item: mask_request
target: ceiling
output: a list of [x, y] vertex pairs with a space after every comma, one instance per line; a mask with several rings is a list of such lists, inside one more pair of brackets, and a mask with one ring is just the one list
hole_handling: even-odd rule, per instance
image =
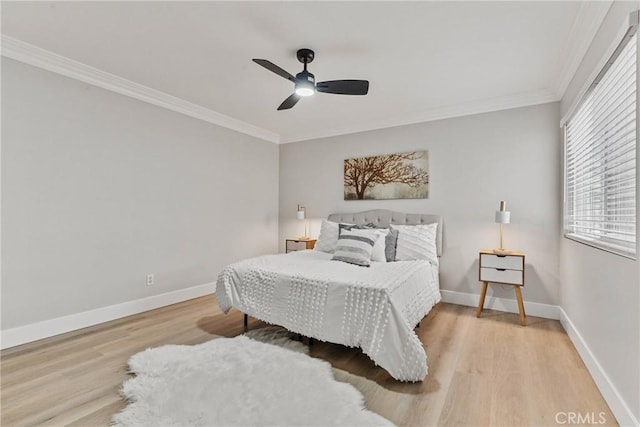
[[[368, 2], [360, 1], [336, 2], [17, 2], [2, 1], [3, 55], [19, 59], [7, 41], [22, 42], [34, 52], [33, 45], [50, 52], [59, 63], [68, 58], [102, 71], [113, 82], [133, 82], [144, 90], [171, 95], [172, 102], [186, 105], [242, 131], [243, 127], [274, 142], [288, 142], [551, 101], [560, 99], [608, 9], [611, 2], [542, 1], [494, 2]], [[366, 79], [371, 82], [368, 96], [345, 96], [320, 93], [300, 101], [292, 110], [276, 111], [277, 106], [292, 93], [293, 84], [250, 61], [254, 58], [266, 58], [293, 74], [303, 69], [294, 53], [303, 46], [315, 50], [316, 58], [309, 68], [317, 80]], [[78, 67], [77, 63], [66, 61], [67, 67]]]

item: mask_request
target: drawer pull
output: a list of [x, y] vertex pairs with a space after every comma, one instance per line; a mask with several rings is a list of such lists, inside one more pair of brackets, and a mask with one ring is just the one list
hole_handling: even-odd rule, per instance
[[496, 268], [496, 270], [501, 271], [506, 271], [506, 269], [502, 268]]
[[507, 256], [505, 255], [495, 255], [500, 258], [504, 258]]

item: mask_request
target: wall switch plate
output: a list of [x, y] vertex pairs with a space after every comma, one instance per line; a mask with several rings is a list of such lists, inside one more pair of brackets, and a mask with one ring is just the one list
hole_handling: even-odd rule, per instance
[[146, 279], [146, 285], [149, 286], [153, 285], [154, 283], [154, 275], [152, 274], [147, 274]]

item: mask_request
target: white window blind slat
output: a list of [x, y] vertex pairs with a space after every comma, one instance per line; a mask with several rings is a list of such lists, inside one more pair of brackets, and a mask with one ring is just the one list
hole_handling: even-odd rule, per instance
[[[610, 130], [611, 123], [594, 123], [589, 134], [583, 136], [579, 135], [567, 134], [571, 139], [583, 141], [583, 145], [572, 150], [575, 156], [571, 161], [579, 160], [579, 158], [592, 153], [593, 149], [607, 144], [608, 140], [604, 138]], [[623, 135], [628, 134], [631, 130], [635, 130], [633, 113], [630, 109], [628, 102], [625, 106], [628, 111], [613, 111], [617, 119], [617, 123], [613, 123], [615, 126], [615, 134]], [[606, 125], [607, 129], [602, 129]]]
[[[590, 157], [600, 157], [603, 150], [611, 149], [615, 149], [626, 144], [631, 144], [635, 143], [635, 119], [631, 113], [619, 113], [619, 117], [622, 116], [620, 120], [615, 123], [608, 124], [611, 126], [615, 126], [615, 130], [611, 131], [603, 132], [599, 135], [595, 133], [589, 136], [584, 138], [591, 145], [587, 148], [579, 150], [571, 150], [571, 156], [567, 163], [572, 166], [581, 163]], [[571, 135], [566, 135], [570, 139], [577, 139]]]
[[631, 149], [620, 154], [617, 154], [612, 164], [606, 165], [594, 165], [588, 168], [582, 169], [577, 166], [573, 169], [568, 171], [567, 182], [579, 186], [588, 186], [595, 185], [594, 182], [603, 179], [625, 174], [630, 171], [635, 171], [635, 160], [631, 155], [635, 152]]
[[625, 124], [628, 123], [633, 113], [633, 108], [631, 105], [634, 100], [633, 85], [627, 90], [632, 91], [631, 94], [626, 94], [619, 100], [620, 102], [613, 107], [612, 111], [607, 111], [607, 115], [591, 121], [587, 127], [581, 131], [574, 131], [575, 128], [568, 129], [567, 135], [575, 141], [580, 142], [576, 146], [572, 147], [572, 151], [577, 154], [587, 152], [592, 148], [592, 144], [597, 144], [604, 143], [603, 137], [612, 131], [612, 125], [615, 125], [613, 129], [617, 130], [621, 127], [624, 128]]
[[565, 124], [565, 194], [564, 227], [565, 236], [612, 252], [635, 258], [637, 233], [636, 226], [636, 198], [637, 172], [636, 168], [637, 142], [636, 106], [637, 100], [637, 34], [626, 38], [626, 44], [616, 50], [617, 56], [608, 61], [608, 68], [604, 69]]
[[576, 188], [586, 187], [588, 191], [595, 190], [594, 186], [597, 187], [597, 183], [605, 179], [611, 180], [613, 178], [626, 173], [635, 171], [635, 158], [631, 158], [622, 161], [618, 161], [615, 165], [609, 165], [607, 169], [604, 169], [604, 166], [600, 166], [596, 165], [582, 171], [579, 170], [568, 179], [568, 183], [574, 184], [575, 189], [569, 190], [575, 192]]

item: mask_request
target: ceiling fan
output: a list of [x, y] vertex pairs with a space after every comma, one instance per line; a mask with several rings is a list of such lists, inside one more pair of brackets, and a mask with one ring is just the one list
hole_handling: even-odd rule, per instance
[[297, 59], [304, 64], [304, 68], [302, 72], [298, 73], [295, 77], [283, 69], [269, 61], [264, 59], [253, 59], [254, 62], [294, 83], [295, 87], [294, 93], [284, 100], [277, 110], [284, 110], [292, 108], [302, 97], [310, 96], [317, 92], [347, 95], [366, 95], [368, 92], [369, 82], [366, 80], [338, 80], [319, 82], [315, 83], [315, 76], [311, 73], [307, 71], [307, 65], [313, 61], [315, 54], [313, 50], [304, 48], [297, 51]]

